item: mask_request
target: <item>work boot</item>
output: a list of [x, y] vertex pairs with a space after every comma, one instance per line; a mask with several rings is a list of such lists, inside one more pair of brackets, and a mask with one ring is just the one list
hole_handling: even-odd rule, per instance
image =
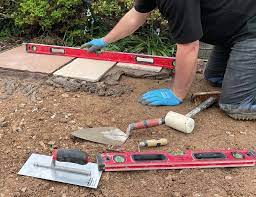
[[224, 111], [225, 111], [226, 114], [234, 119], [239, 120], [256, 120], [256, 97], [250, 99], [248, 99], [240, 104], [241, 105], [225, 104], [220, 104], [220, 108]]

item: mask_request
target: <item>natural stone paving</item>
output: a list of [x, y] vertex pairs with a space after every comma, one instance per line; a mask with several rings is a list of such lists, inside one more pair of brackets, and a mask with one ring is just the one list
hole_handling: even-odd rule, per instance
[[17, 47], [0, 53], [0, 68], [9, 70], [20, 71], [28, 71], [31, 73], [35, 73], [52, 74], [57, 77], [60, 76], [60, 77], [76, 79], [84, 81], [93, 82], [97, 82], [101, 80], [107, 76], [112, 75], [111, 72], [116, 68], [120, 76], [124, 74], [129, 76], [129, 73], [135, 73], [130, 76], [139, 77], [146, 77], [162, 75], [163, 72], [159, 72], [163, 69], [161, 67], [149, 66], [133, 64], [123, 63], [118, 63], [109, 61], [105, 61], [88, 59], [67, 57], [66, 56], [48, 55], [27, 53], [24, 45]]
[[116, 63], [117, 62], [105, 61], [86, 59], [78, 58], [73, 61], [54, 73], [55, 76], [60, 76], [73, 78], [92, 82], [96, 82], [100, 80], [102, 76], [112, 68]]
[[44, 73], [48, 74], [53, 72], [69, 62], [74, 58], [70, 57], [56, 56], [47, 55], [35, 54], [27, 53], [25, 49], [25, 45], [20, 46], [7, 51], [0, 53], [0, 66], [1, 68], [17, 70], [28, 71], [33, 72]]
[[119, 67], [133, 69], [137, 70], [141, 70], [153, 72], [160, 72], [162, 69], [162, 67], [153, 66], [145, 65], [138, 64], [124, 63], [117, 63], [118, 68]]

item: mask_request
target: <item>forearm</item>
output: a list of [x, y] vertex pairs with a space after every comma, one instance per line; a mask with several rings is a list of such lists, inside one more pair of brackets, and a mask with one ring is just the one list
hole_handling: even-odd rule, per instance
[[198, 56], [199, 46], [199, 41], [186, 45], [177, 45], [176, 62], [175, 76], [173, 85], [172, 89], [177, 96], [183, 100], [186, 96], [190, 88], [195, 76], [196, 70], [196, 65]]
[[149, 14], [150, 13], [141, 13], [137, 12], [134, 8], [127, 13], [123, 17], [117, 24], [104, 38], [104, 39], [107, 43], [111, 43], [119, 40], [130, 35], [135, 32], [138, 28], [144, 24]]

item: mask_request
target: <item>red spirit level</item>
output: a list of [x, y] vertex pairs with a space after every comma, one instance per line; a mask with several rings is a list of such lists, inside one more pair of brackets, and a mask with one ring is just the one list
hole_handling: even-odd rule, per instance
[[174, 153], [176, 152], [171, 153], [167, 152], [136, 152], [104, 153], [97, 156], [97, 161], [100, 170], [105, 171], [123, 171], [146, 170], [169, 169], [201, 168], [208, 168], [231, 167], [241, 167], [256, 166], [256, 153], [254, 150], [248, 151], [249, 150], [217, 151], [190, 151]]
[[175, 58], [171, 57], [154, 56], [138, 54], [129, 53], [115, 52], [108, 51], [100, 53], [91, 53], [84, 49], [68, 47], [49, 45], [37, 44], [31, 43], [27, 43], [26, 46], [26, 51], [30, 53], [42, 54], [51, 55], [57, 55], [73, 57], [99, 60], [110, 61], [125, 63], [140, 64], [145, 65], [162, 67], [170, 69], [174, 69], [175, 62]]

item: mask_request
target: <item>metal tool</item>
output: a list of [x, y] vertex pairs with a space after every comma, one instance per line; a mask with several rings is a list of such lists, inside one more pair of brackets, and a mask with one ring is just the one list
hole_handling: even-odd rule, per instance
[[114, 146], [122, 146], [128, 138], [130, 135], [132, 130], [146, 128], [156, 126], [163, 124], [164, 119], [152, 119], [150, 120], [146, 120], [135, 123], [130, 124], [127, 129], [126, 133], [117, 128], [109, 127], [89, 128], [84, 128], [71, 133], [72, 136], [82, 139], [98, 143]]
[[84, 128], [71, 133], [72, 136], [82, 139], [98, 143], [115, 146], [119, 146], [123, 144], [126, 141], [127, 137], [126, 133], [117, 128], [109, 127], [102, 127], [98, 128]]
[[29, 176], [37, 178], [66, 183], [87, 187], [93, 188], [97, 188], [99, 182], [101, 177], [102, 172], [99, 171], [97, 164], [93, 163], [88, 163], [88, 156], [86, 153], [79, 150], [71, 149], [54, 149], [52, 156], [41, 155], [37, 154], [32, 154], [26, 162], [18, 173], [20, 175]]
[[78, 48], [68, 47], [49, 45], [38, 44], [32, 43], [27, 43], [26, 46], [26, 51], [30, 53], [42, 54], [49, 55], [57, 55], [73, 57], [80, 58], [93, 59], [97, 60], [112, 61], [124, 63], [141, 64], [143, 65], [154, 66], [162, 67], [170, 69], [174, 69], [175, 67], [175, 58], [171, 57], [154, 56], [130, 53], [116, 52], [107, 51], [99, 53], [91, 53], [84, 49]]
[[110, 127], [92, 128], [87, 128], [81, 129], [72, 133], [71, 135], [86, 140], [99, 143], [104, 144], [115, 146], [122, 146], [131, 135], [134, 130], [148, 128], [165, 124], [170, 127], [182, 132], [186, 133], [190, 133], [193, 131], [195, 123], [194, 124], [193, 116], [214, 104], [216, 101], [216, 99], [212, 97], [202, 103], [186, 115], [184, 115], [174, 112], [170, 111], [164, 118], [145, 120], [134, 123], [129, 124], [126, 133], [117, 128]]
[[199, 168], [210, 168], [233, 167], [252, 167], [256, 165], [256, 154], [255, 150], [234, 150], [200, 151], [192, 151], [191, 150], [184, 152], [123, 152], [115, 153], [117, 152], [99, 154], [97, 157], [97, 161], [100, 170], [105, 171], [128, 171], [143, 170], [174, 169]]
[[194, 129], [195, 125], [195, 121], [192, 119], [195, 115], [211, 106], [216, 102], [216, 98], [212, 97], [211, 97], [205, 101], [198, 106], [190, 112], [185, 115], [180, 114], [172, 111], [168, 112], [168, 113], [165, 118], [165, 124], [168, 126], [184, 133], [191, 133]]
[[156, 119], [150, 120], [145, 120], [137, 123], [133, 123], [129, 125], [127, 131], [127, 135], [129, 136], [131, 135], [133, 130], [140, 128], [147, 128], [157, 126], [164, 124], [172, 128], [185, 133], [191, 133], [193, 130], [195, 126], [195, 121], [191, 118], [193, 117], [200, 112], [208, 108], [213, 105], [216, 101], [216, 98], [212, 97], [210, 97], [187, 114], [185, 115], [180, 114], [172, 111], [168, 112], [166, 116], [163, 118]]

